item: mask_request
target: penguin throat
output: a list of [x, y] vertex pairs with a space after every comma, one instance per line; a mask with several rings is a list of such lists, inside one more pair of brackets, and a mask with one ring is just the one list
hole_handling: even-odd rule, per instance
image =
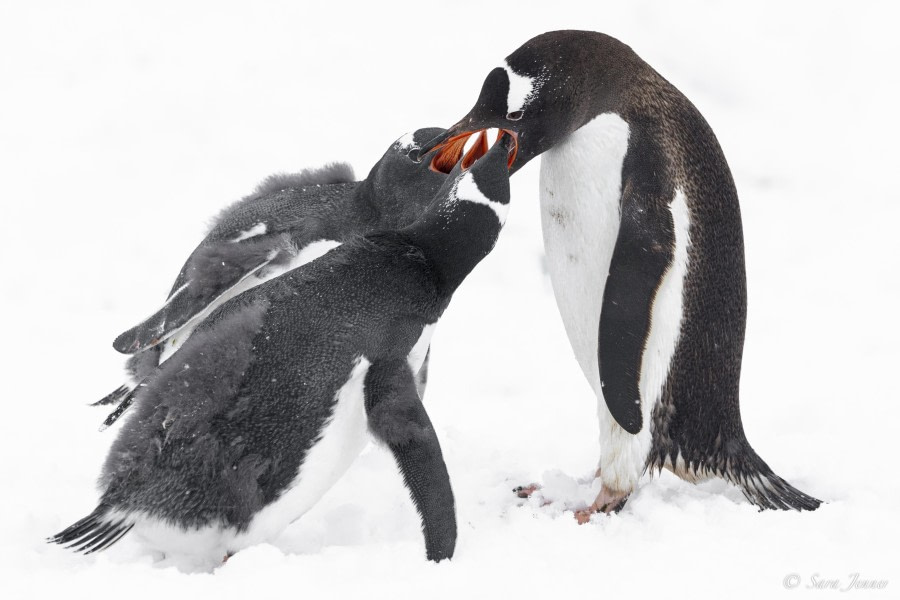
[[[448, 175], [457, 163], [462, 159], [462, 169], [467, 170], [476, 161], [486, 154], [492, 144], [488, 143], [487, 129], [469, 131], [450, 137], [436, 148], [436, 152], [430, 163], [430, 170]], [[513, 138], [513, 146], [508, 155], [508, 168], [512, 167], [517, 154], [518, 146], [517, 134], [511, 130], [499, 129], [494, 144], [505, 132]], [[477, 136], [473, 145], [465, 152], [465, 147], [471, 136]]]

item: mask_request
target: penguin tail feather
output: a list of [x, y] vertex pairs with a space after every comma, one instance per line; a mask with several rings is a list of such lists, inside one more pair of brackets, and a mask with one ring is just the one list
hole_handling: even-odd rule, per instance
[[822, 503], [822, 501], [806, 494], [791, 485], [775, 473], [771, 469], [746, 442], [745, 450], [739, 459], [734, 461], [726, 467], [724, 475], [726, 479], [738, 486], [749, 501], [762, 509], [810, 511], [816, 510]]
[[109, 506], [101, 504], [88, 516], [78, 521], [59, 533], [47, 539], [47, 543], [55, 543], [63, 545], [76, 552], [87, 554], [103, 550], [114, 544], [130, 531], [134, 524], [122, 519], [116, 520], [109, 517]]

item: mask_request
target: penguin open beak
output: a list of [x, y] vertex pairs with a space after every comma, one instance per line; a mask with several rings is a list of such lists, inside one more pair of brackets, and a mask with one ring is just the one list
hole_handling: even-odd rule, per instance
[[[489, 144], [487, 129], [465, 131], [461, 133], [454, 133], [459, 127], [454, 126], [444, 133], [424, 144], [418, 151], [414, 158], [417, 162], [422, 160], [426, 155], [434, 151], [435, 153], [430, 160], [430, 169], [436, 172], [448, 174], [462, 158], [462, 170], [467, 169], [477, 160], [486, 154], [492, 144]], [[517, 133], [507, 129], [498, 129], [495, 143], [503, 138], [506, 133], [512, 141], [503, 142], [510, 145], [508, 157], [508, 168], [511, 168], [515, 161], [518, 149]], [[465, 147], [473, 134], [477, 136], [472, 146], [466, 152]]]

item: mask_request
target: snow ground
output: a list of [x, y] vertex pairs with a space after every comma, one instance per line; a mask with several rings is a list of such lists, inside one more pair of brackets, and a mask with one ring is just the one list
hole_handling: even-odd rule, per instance
[[[4, 494], [0, 502], [0, 591], [5, 598], [220, 597], [455, 597], [461, 594], [607, 597], [617, 593], [750, 598], [814, 594], [812, 579], [849, 581], [850, 573], [890, 582], [883, 591], [853, 591], [865, 597], [899, 597], [898, 485], [892, 464], [900, 397], [887, 375], [897, 371], [900, 193], [896, 190], [897, 12], [892, 4], [750, 2], [735, 7], [713, 2], [554, 2], [367, 5], [276, 3], [2, 3], [0, 9], [0, 175], [4, 197], [0, 236], [3, 283], [5, 411], [0, 438]], [[829, 503], [813, 514], [758, 512], [720, 481], [691, 486], [668, 475], [644, 483], [622, 513], [579, 527], [561, 507], [519, 503], [509, 490], [516, 484], [541, 480], [574, 505], [592, 496], [587, 482], [598, 455], [594, 398], [573, 359], [541, 264], [536, 160], [513, 179], [513, 207], [502, 241], [460, 290], [435, 335], [427, 407], [438, 431], [456, 492], [460, 537], [453, 562], [427, 564], [415, 513], [388, 455], [372, 446], [315, 509], [271, 543], [241, 552], [213, 574], [186, 574], [155, 566], [125, 541], [107, 553], [85, 558], [41, 541], [94, 507], [94, 481], [113, 432], [95, 431], [105, 412], [84, 406], [119, 384], [121, 359], [109, 346], [114, 336], [157, 307], [208, 218], [269, 174], [345, 158], [363, 175], [393, 140], [416, 127], [451, 124], [470, 108], [489, 69], [534, 34], [557, 28], [597, 29], [624, 40], [691, 98], [716, 130], [737, 181], [744, 216], [750, 301], [742, 392], [744, 425], [755, 448], [780, 475]], [[785, 577], [799, 575], [799, 588], [786, 590]]]

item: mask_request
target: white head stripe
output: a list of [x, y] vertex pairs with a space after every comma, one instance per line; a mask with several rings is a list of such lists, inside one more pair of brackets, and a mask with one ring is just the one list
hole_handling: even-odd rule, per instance
[[409, 149], [418, 147], [414, 140], [414, 136], [413, 132], [409, 132], [400, 137], [395, 143], [399, 146], [399, 150], [404, 151]]
[[509, 89], [507, 101], [507, 113], [523, 110], [537, 90], [538, 81], [534, 78], [515, 73], [511, 67], [505, 62], [503, 67], [507, 74], [509, 81]]
[[483, 194], [477, 186], [471, 173], [465, 173], [458, 181], [455, 187], [454, 194], [457, 200], [467, 201], [487, 206], [494, 211], [501, 225], [505, 223], [509, 208], [509, 204], [504, 204], [491, 200]]
[[267, 225], [263, 222], [259, 222], [251, 228], [241, 232], [234, 238], [229, 241], [235, 243], [257, 236], [265, 234], [267, 231]]

